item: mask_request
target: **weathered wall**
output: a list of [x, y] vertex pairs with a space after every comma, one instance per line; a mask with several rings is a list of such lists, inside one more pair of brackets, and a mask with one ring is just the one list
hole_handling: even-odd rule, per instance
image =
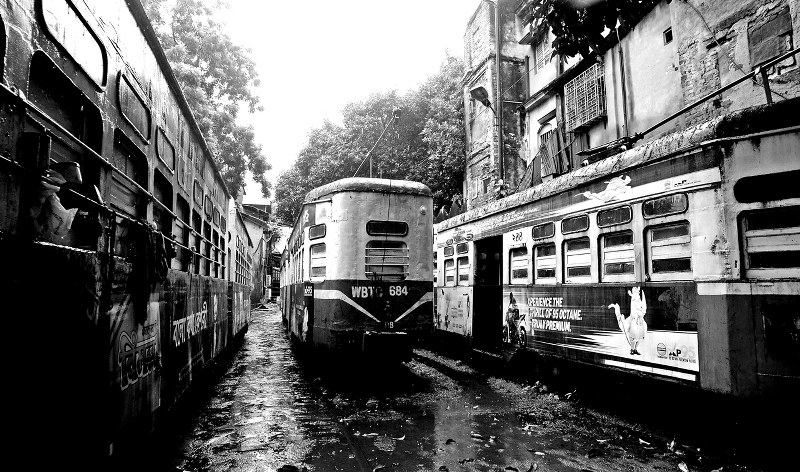
[[[759, 28], [772, 20], [788, 8], [792, 24], [791, 41], [792, 47], [796, 47], [800, 26], [798, 22], [798, 0], [776, 0], [768, 2], [746, 0], [719, 2], [703, 2], [692, 0], [689, 5], [682, 2], [672, 2], [671, 11], [677, 45], [684, 105], [704, 95], [741, 77], [753, 69], [751, 41]], [[765, 95], [762, 87], [752, 81], [746, 81], [723, 93], [719, 100], [712, 100], [688, 113], [686, 119], [687, 123], [694, 123], [737, 110], [764, 103]], [[790, 60], [782, 67], [771, 74], [770, 86], [776, 94], [774, 100], [781, 100], [780, 94], [788, 98], [800, 95], [800, 70], [796, 65], [796, 60]], [[768, 26], [764, 31], [768, 36], [775, 32]]]
[[[502, 177], [509, 187], [514, 188], [525, 170], [524, 161], [518, 158], [521, 141], [519, 134], [519, 116], [515, 109], [523, 99], [525, 84], [519, 80], [524, 72], [524, 48], [519, 45], [515, 26], [513, 9], [516, 3], [511, 0], [500, 0], [501, 13], [501, 78], [500, 83], [504, 99], [518, 103], [505, 103], [500, 111], [497, 105], [497, 74], [495, 42], [495, 8], [490, 2], [482, 1], [468, 24], [464, 38], [465, 44], [465, 56], [468, 68], [464, 83], [465, 121], [467, 136], [467, 167], [465, 177], [465, 199], [468, 209], [496, 199], [496, 194], [494, 190]], [[489, 109], [479, 102], [471, 100], [469, 91], [481, 85], [487, 90], [493, 109]], [[503, 113], [503, 128], [507, 136], [501, 165], [496, 113]]]

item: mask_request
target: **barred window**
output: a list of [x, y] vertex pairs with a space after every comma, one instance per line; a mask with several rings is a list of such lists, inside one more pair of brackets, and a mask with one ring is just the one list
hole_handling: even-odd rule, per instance
[[606, 100], [603, 67], [603, 63], [596, 63], [573, 79], [566, 83], [564, 91], [566, 107], [566, 126], [568, 131], [592, 124], [606, 115]]
[[565, 249], [564, 257], [565, 261], [565, 282], [591, 282], [591, 261], [590, 242], [589, 238], [578, 238], [580, 239], [569, 240], [564, 243]]
[[455, 286], [455, 261], [451, 258], [445, 260], [444, 271], [445, 269], [445, 282], [446, 286]]
[[554, 243], [536, 246], [534, 250], [534, 254], [535, 283], [540, 284], [549, 284], [556, 283], [556, 247]]
[[470, 265], [468, 257], [459, 257], [457, 261], [457, 275], [458, 279], [457, 284], [460, 286], [469, 286], [469, 281]]
[[528, 249], [524, 247], [517, 248], [511, 249], [509, 258], [510, 282], [512, 284], [528, 284]]
[[625, 232], [606, 234], [601, 237], [601, 243], [602, 251], [601, 255], [602, 261], [602, 275], [603, 281], [630, 281], [634, 279], [634, 263], [635, 259], [634, 254], [633, 234], [630, 230]]
[[376, 280], [393, 281], [400, 281], [405, 279], [408, 274], [409, 252], [406, 243], [401, 241], [389, 241], [377, 240], [368, 242], [365, 251], [365, 273], [368, 277]]
[[795, 206], [777, 209], [756, 211], [744, 215], [741, 222], [744, 242], [746, 276], [752, 278], [795, 278], [800, 277], [800, 207]]
[[312, 278], [324, 278], [326, 275], [326, 243], [321, 243], [310, 246], [310, 274]]
[[691, 256], [692, 258], [690, 225], [687, 221], [681, 223], [658, 226], [649, 229], [647, 238], [649, 259], [649, 270], [651, 277], [655, 280], [660, 280], [691, 277], [692, 267]]

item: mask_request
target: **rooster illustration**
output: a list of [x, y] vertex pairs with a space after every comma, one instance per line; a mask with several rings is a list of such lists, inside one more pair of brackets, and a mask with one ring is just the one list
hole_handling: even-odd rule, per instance
[[614, 309], [619, 326], [625, 336], [628, 343], [631, 348], [630, 355], [641, 355], [638, 351], [638, 346], [644, 339], [647, 332], [647, 324], [644, 318], [646, 312], [647, 306], [644, 292], [638, 287], [634, 287], [627, 292], [631, 298], [631, 307], [630, 315], [626, 319], [621, 312], [619, 304], [615, 303], [608, 305], [608, 309]]
[[631, 181], [631, 177], [624, 175], [605, 182], [607, 185], [605, 189], [596, 193], [587, 191], [580, 193], [588, 199], [594, 199], [603, 202], [607, 202], [615, 199], [630, 191], [631, 189], [629, 185]]

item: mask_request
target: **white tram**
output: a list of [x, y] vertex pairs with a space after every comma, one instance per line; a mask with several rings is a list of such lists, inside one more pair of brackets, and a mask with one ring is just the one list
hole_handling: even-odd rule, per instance
[[526, 349], [540, 354], [670, 380], [736, 396], [770, 394], [789, 395], [800, 390], [800, 161], [800, 129], [790, 110], [799, 103], [797, 99], [691, 128], [594, 163], [521, 192], [441, 222], [435, 226], [436, 333], [442, 336], [466, 340], [472, 348], [484, 350]]
[[433, 291], [431, 249], [433, 243], [431, 191], [425, 185], [410, 181], [364, 178], [347, 178], [316, 188], [307, 194], [283, 255], [281, 267], [281, 305], [285, 327], [290, 335], [304, 343], [346, 353], [374, 352], [389, 358], [409, 358], [413, 341], [433, 331]]

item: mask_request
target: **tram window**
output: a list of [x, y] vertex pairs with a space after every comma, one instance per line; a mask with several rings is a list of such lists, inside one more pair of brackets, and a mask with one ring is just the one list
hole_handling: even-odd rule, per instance
[[184, 247], [177, 247], [177, 258], [180, 264], [180, 269], [185, 271], [188, 270], [190, 255], [188, 248], [190, 243], [189, 241], [190, 231], [189, 225], [190, 217], [190, 209], [189, 202], [180, 195], [176, 195], [176, 214], [178, 218], [178, 222], [176, 234], [177, 242]]
[[683, 273], [691, 273], [692, 269], [691, 258], [691, 236], [689, 222], [683, 222], [676, 224], [672, 224], [650, 228], [647, 236], [649, 260], [649, 272], [654, 279], [658, 279], [660, 274]]
[[510, 284], [528, 284], [528, 251], [527, 247], [511, 248], [509, 259], [510, 263], [509, 267], [510, 271]]
[[204, 268], [204, 275], [212, 276], [211, 269], [212, 269], [211, 262], [212, 253], [211, 234], [211, 226], [209, 222], [203, 222], [203, 235], [205, 248], [204, 253]]
[[454, 259], [450, 258], [445, 260], [444, 271], [445, 269], [445, 286], [456, 286], [455, 279], [455, 264]]
[[745, 265], [748, 277], [790, 277], [794, 278], [800, 276], [800, 207], [795, 206], [783, 208], [759, 211], [746, 214], [742, 217], [742, 228], [745, 246]]
[[65, 49], [68, 54], [93, 81], [99, 86], [104, 86], [106, 82], [106, 53], [101, 43], [72, 4], [64, 0], [41, 0], [41, 12], [47, 31], [52, 38]]
[[[36, 51], [32, 56], [29, 75], [28, 92], [29, 99], [52, 119], [63, 127], [74, 136], [95, 151], [100, 153], [102, 145], [103, 124], [99, 108], [90, 101], [55, 64], [43, 51]], [[86, 165], [82, 164], [83, 177], [86, 181]]]
[[195, 180], [194, 182], [193, 189], [193, 198], [195, 202], [199, 205], [202, 205], [204, 194], [202, 186], [199, 181]]
[[563, 234], [567, 234], [586, 230], [589, 226], [589, 222], [588, 215], [582, 215], [566, 219], [561, 222], [561, 229]]
[[444, 249], [444, 256], [447, 257], [452, 256], [454, 253], [454, 247], [452, 246], [446, 246]]
[[540, 284], [548, 284], [556, 282], [556, 247], [554, 243], [542, 245], [535, 247], [534, 259], [535, 277], [535, 283]]
[[632, 218], [632, 213], [630, 205], [620, 207], [599, 211], [597, 215], [597, 225], [601, 228], [630, 222]]
[[435, 286], [437, 285], [438, 273], [438, 256], [436, 252], [433, 252], [433, 256], [432, 260], [433, 266], [433, 282]]
[[213, 258], [213, 277], [220, 277], [220, 262], [219, 239], [219, 235], [216, 230], [212, 230]]
[[326, 275], [326, 243], [321, 243], [310, 246], [310, 274], [312, 278], [324, 278]]
[[462, 286], [469, 286], [469, 281], [470, 265], [468, 257], [459, 257], [457, 260], [457, 274], [458, 280], [457, 285]]
[[366, 226], [367, 232], [370, 235], [404, 236], [408, 234], [408, 227], [407, 223], [398, 221], [369, 221]]
[[787, 171], [755, 176], [745, 177], [737, 181], [734, 186], [734, 195], [737, 201], [744, 203], [762, 202], [794, 198], [800, 198], [800, 187], [795, 183], [800, 182], [800, 170]]
[[394, 281], [400, 281], [405, 279], [408, 274], [408, 268], [409, 252], [406, 244], [401, 241], [395, 241], [377, 240], [368, 242], [365, 251], [365, 274], [369, 277], [377, 280]]
[[457, 244], [455, 249], [457, 254], [466, 254], [468, 251], [468, 243], [460, 243], [458, 244]]
[[590, 242], [589, 238], [578, 238], [580, 239], [569, 240], [564, 243], [565, 249], [564, 253], [566, 277], [565, 282], [591, 282], [591, 257]]
[[192, 225], [194, 232], [194, 250], [195, 254], [194, 263], [194, 274], [200, 274], [201, 270], [201, 247], [202, 241], [201, 235], [202, 223], [202, 217], [196, 210], [192, 210]]
[[630, 230], [624, 232], [602, 235], [601, 240], [602, 254], [602, 276], [604, 281], [614, 281], [633, 280], [634, 276], [634, 263], [635, 259], [634, 254], [633, 234]]
[[324, 223], [309, 227], [309, 239], [312, 240], [322, 238], [326, 236], [326, 226]]
[[[147, 188], [147, 157], [119, 130], [115, 130], [113, 154], [111, 160], [115, 168], [141, 186]], [[140, 196], [141, 190], [116, 173], [112, 173], [109, 200], [113, 206], [131, 216], [140, 216], [144, 209]]]
[[153, 221], [159, 231], [166, 235], [172, 234], [172, 216], [170, 213], [173, 207], [173, 192], [170, 180], [163, 175], [159, 170], [154, 170], [153, 195], [156, 200], [164, 205], [163, 207], [157, 203], [153, 205]]
[[156, 136], [156, 142], [157, 156], [170, 170], [174, 172], [176, 163], [176, 155], [175, 148], [167, 137], [163, 129], [159, 127]]
[[555, 226], [553, 222], [542, 224], [533, 227], [532, 232], [532, 237], [535, 239], [539, 239], [548, 238], [553, 236], [555, 231]]
[[213, 204], [211, 198], [207, 195], [205, 196], [204, 205], [204, 211], [205, 215], [209, 218], [211, 218], [213, 213]]
[[645, 201], [642, 205], [642, 211], [645, 218], [651, 218], [683, 213], [688, 209], [688, 197], [681, 193], [657, 198]]
[[143, 140], [146, 142], [150, 140], [151, 130], [151, 113], [149, 108], [144, 100], [136, 90], [125, 75], [120, 72], [118, 76], [118, 104], [121, 114]]

